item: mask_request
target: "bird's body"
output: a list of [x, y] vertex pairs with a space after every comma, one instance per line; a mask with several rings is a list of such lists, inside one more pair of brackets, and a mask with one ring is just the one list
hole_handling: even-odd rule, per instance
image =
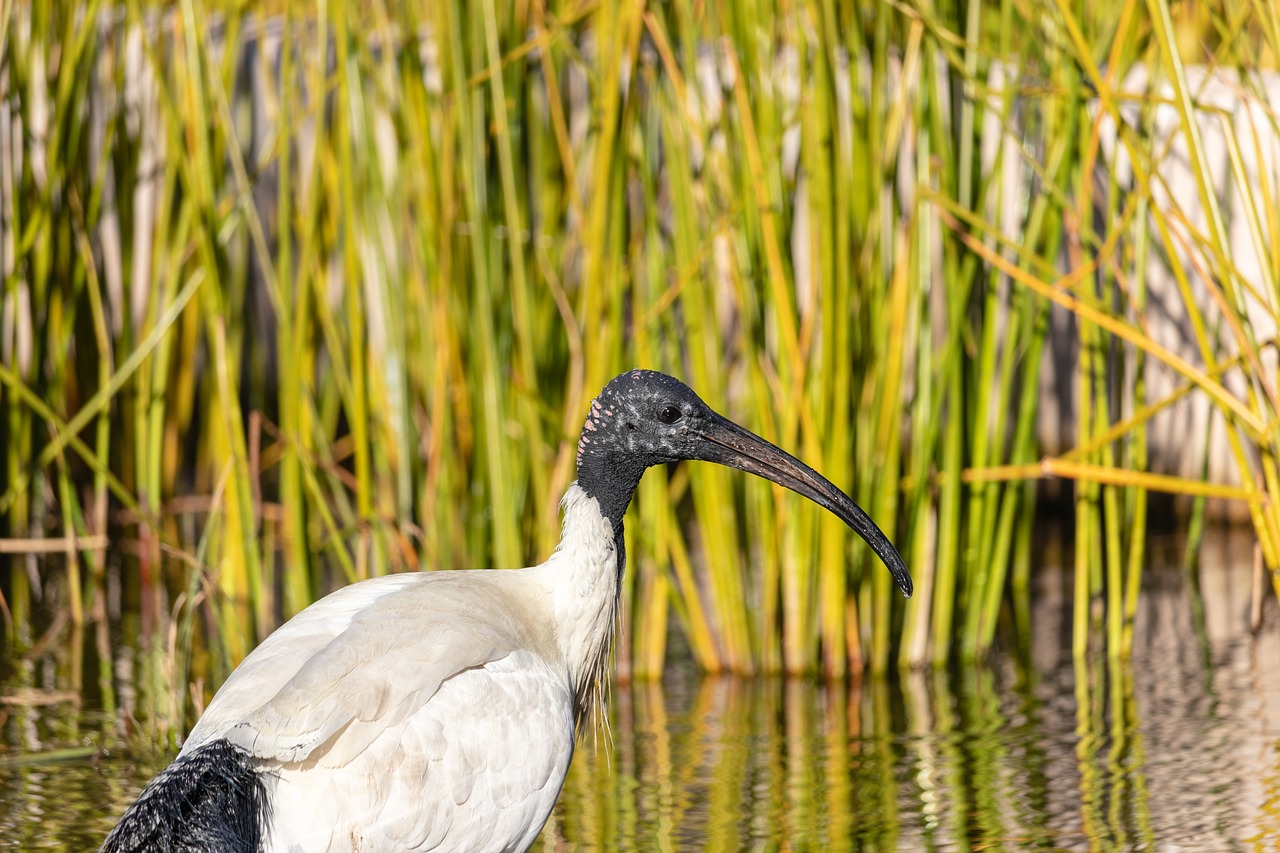
[[619, 566], [613, 529], [594, 501], [575, 485], [564, 496], [564, 532], [559, 548], [545, 563], [526, 569], [399, 574], [372, 579], [337, 590], [287, 622], [245, 659], [210, 703], [184, 745], [177, 762], [219, 741], [252, 756], [264, 779], [272, 817], [261, 848], [267, 851], [380, 850], [523, 850], [532, 844], [554, 805], [574, 750], [575, 720], [588, 714], [607, 655], [619, 587]]
[[[207, 707], [174, 763], [154, 779], [106, 841], [105, 851], [218, 849], [227, 851], [424, 850], [519, 851], [531, 846], [552, 810], [573, 754], [575, 736], [598, 698], [611, 644], [623, 566], [622, 515], [645, 467], [672, 459], [671, 451], [636, 433], [644, 424], [627, 409], [636, 401], [608, 396], [620, 383], [658, 397], [662, 424], [678, 404], [692, 417], [706, 407], [683, 385], [660, 374], [635, 371], [613, 380], [593, 406], [579, 448], [579, 480], [566, 491], [561, 545], [545, 563], [526, 569], [405, 574], [372, 579], [339, 590], [309, 607], [270, 636], [238, 667]], [[818, 501], [850, 501], [816, 474], [791, 471], [792, 459], [765, 459], [763, 474], [803, 493], [819, 489]], [[738, 431], [696, 457], [719, 461], [741, 436], [772, 447], [725, 420]], [[893, 549], [868, 519], [873, 535], [859, 528], [882, 556]], [[731, 457], [726, 463], [762, 474], [761, 459]], [[853, 524], [866, 518], [841, 504], [834, 509]], [[906, 578], [899, 557], [894, 576]]]

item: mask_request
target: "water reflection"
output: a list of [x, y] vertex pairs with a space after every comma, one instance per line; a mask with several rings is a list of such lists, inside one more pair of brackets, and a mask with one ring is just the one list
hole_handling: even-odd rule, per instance
[[698, 680], [676, 671], [664, 684], [615, 689], [611, 748], [581, 750], [544, 841], [545, 849], [1044, 850], [1275, 850], [1280, 842], [1280, 637], [1274, 600], [1268, 603], [1268, 624], [1256, 638], [1248, 632], [1252, 539], [1222, 536], [1210, 542], [1198, 592], [1180, 569], [1150, 570], [1136, 629], [1133, 666], [1098, 658], [1076, 665], [1069, 651], [1070, 576], [1045, 566], [1025, 641], [983, 666], [838, 685], [783, 680]]
[[[1280, 633], [1274, 600], [1267, 603], [1265, 629], [1255, 638], [1248, 631], [1252, 565], [1251, 539], [1222, 537], [1211, 542], [1197, 589], [1180, 570], [1149, 570], [1138, 623], [1132, 667], [1095, 659], [1078, 666], [1071, 660], [1068, 630], [1069, 578], [1049, 567], [1038, 573], [1039, 588], [1024, 637], [1012, 636], [988, 665], [839, 684], [779, 679], [703, 679], [687, 668], [674, 667], [662, 684], [614, 686], [609, 731], [581, 747], [554, 815], [536, 849], [579, 850], [1275, 850], [1280, 842]], [[117, 744], [105, 717], [84, 713], [66, 691], [75, 667], [52, 650], [14, 676], [23, 689], [0, 706], [0, 847], [7, 849], [86, 849], [95, 845], [165, 756], [99, 755], [102, 744]]]

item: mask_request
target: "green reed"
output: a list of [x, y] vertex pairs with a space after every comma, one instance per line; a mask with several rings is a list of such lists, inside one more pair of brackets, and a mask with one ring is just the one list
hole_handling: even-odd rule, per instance
[[[858, 498], [899, 543], [917, 578], [917, 597], [904, 604], [868, 550], [833, 518], [768, 484], [715, 468], [651, 472], [632, 511], [620, 667], [641, 678], [661, 671], [673, 635], [707, 671], [842, 673], [982, 657], [1024, 609], [1036, 539], [1036, 480], [1076, 480], [1076, 651], [1129, 649], [1150, 488], [1246, 505], [1269, 567], [1280, 565], [1274, 386], [1247, 305], [1277, 297], [1274, 253], [1255, 282], [1235, 266], [1198, 135], [1201, 118], [1184, 64], [1274, 65], [1280, 26], [1267, 4], [1222, 0], [1199, 55], [1183, 56], [1186, 29], [1163, 0], [1079, 9], [1064, 3], [811, 4], [774, 10], [751, 4], [443, 3], [417, 7], [286, 4], [277, 14], [188, 0], [157, 12], [137, 3], [0, 5], [0, 104], [22, 130], [0, 141], [4, 447], [0, 510], [8, 539], [66, 539], [64, 562], [41, 560], [42, 599], [19, 569], [2, 576], [16, 646], [33, 643], [37, 608], [66, 608], [75, 624], [105, 617], [108, 570], [142, 612], [141, 641], [162, 650], [169, 617], [180, 612], [184, 647], [207, 649], [173, 672], [168, 720], [185, 708], [189, 680], [211, 688], [267, 631], [336, 585], [379, 573], [421, 568], [523, 565], [544, 558], [557, 541], [556, 498], [573, 478], [575, 436], [592, 394], [616, 371], [639, 364], [680, 374], [714, 406], [799, 455]], [[1239, 487], [1147, 474], [1147, 422], [1189, 395], [1212, 400], [1242, 479]], [[1163, 149], [1148, 118], [1160, 96], [1122, 90], [1123, 71], [1141, 60], [1169, 83], [1209, 226], [1154, 201]], [[1041, 459], [1036, 430], [1051, 317], [1075, 318], [1075, 446]], [[1148, 329], [1144, 270], [1157, 252], [1169, 261], [1203, 361], [1196, 366], [1161, 346]], [[1278, 234], [1280, 204], [1263, 181], [1246, 205], [1250, 240], [1264, 250]], [[1263, 146], [1274, 125], [1225, 128], [1233, 181], [1249, 186], [1246, 154]], [[1136, 178], [1123, 188], [1098, 140], [1108, 120]], [[1143, 379], [1152, 364], [1170, 367], [1185, 385], [1148, 404]], [[77, 542], [105, 536], [128, 550], [118, 565]], [[1194, 273], [1216, 282], [1210, 315], [1189, 285]], [[1120, 108], [1143, 103], [1137, 125]]]

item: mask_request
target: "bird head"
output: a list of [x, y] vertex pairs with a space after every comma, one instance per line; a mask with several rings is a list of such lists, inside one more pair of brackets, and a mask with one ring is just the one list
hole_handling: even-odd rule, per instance
[[869, 543], [889, 569], [903, 594], [910, 597], [912, 585], [909, 573], [899, 553], [869, 516], [847, 495], [816, 471], [771, 443], [715, 412], [681, 381], [659, 372], [635, 369], [622, 374], [610, 381], [591, 405], [577, 449], [578, 484], [599, 500], [602, 510], [620, 530], [621, 518], [645, 469], [661, 463], [690, 460], [714, 462], [755, 474], [803, 495], [839, 517]]
[[697, 428], [716, 415], [688, 386], [672, 377], [653, 371], [636, 369], [626, 372], [611, 380], [592, 403], [578, 446], [578, 465], [597, 456], [627, 457], [647, 467], [661, 463], [693, 458], [698, 449]]

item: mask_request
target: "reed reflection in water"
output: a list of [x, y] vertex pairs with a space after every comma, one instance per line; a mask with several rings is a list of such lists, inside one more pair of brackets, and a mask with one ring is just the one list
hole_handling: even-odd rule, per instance
[[[1069, 653], [1070, 575], [1045, 562], [1029, 614], [1011, 614], [1013, 640], [985, 666], [834, 683], [807, 680], [702, 678], [688, 666], [671, 668], [663, 682], [613, 687], [609, 730], [581, 747], [551, 822], [535, 850], [556, 850], [1276, 850], [1280, 839], [1280, 619], [1271, 601], [1257, 637], [1248, 631], [1252, 541], [1245, 537], [1211, 539], [1201, 572], [1150, 568], [1146, 576], [1131, 666], [1097, 658], [1076, 666]], [[64, 700], [46, 704], [18, 701], [0, 706], [0, 849], [92, 849], [167, 755], [141, 760], [118, 749], [89, 759], [102, 743], [120, 743], [107, 720]], [[54, 650], [18, 670], [4, 694], [58, 700], [67, 668]]]
[[708, 850], [783, 849], [806, 850], [1280, 850], [1280, 617], [1272, 606], [1258, 636], [1249, 634], [1252, 538], [1225, 535], [1209, 539], [1203, 570], [1194, 576], [1177, 568], [1151, 568], [1141, 602], [1132, 665], [1097, 657], [1077, 665], [1070, 655], [1070, 572], [1046, 566], [1040, 573], [1033, 612], [1025, 615], [1026, 645], [996, 655], [989, 665], [835, 684], [790, 680], [704, 679], [673, 672], [663, 685], [641, 684], [614, 690], [611, 749], [581, 750], [545, 838], [547, 849]]

